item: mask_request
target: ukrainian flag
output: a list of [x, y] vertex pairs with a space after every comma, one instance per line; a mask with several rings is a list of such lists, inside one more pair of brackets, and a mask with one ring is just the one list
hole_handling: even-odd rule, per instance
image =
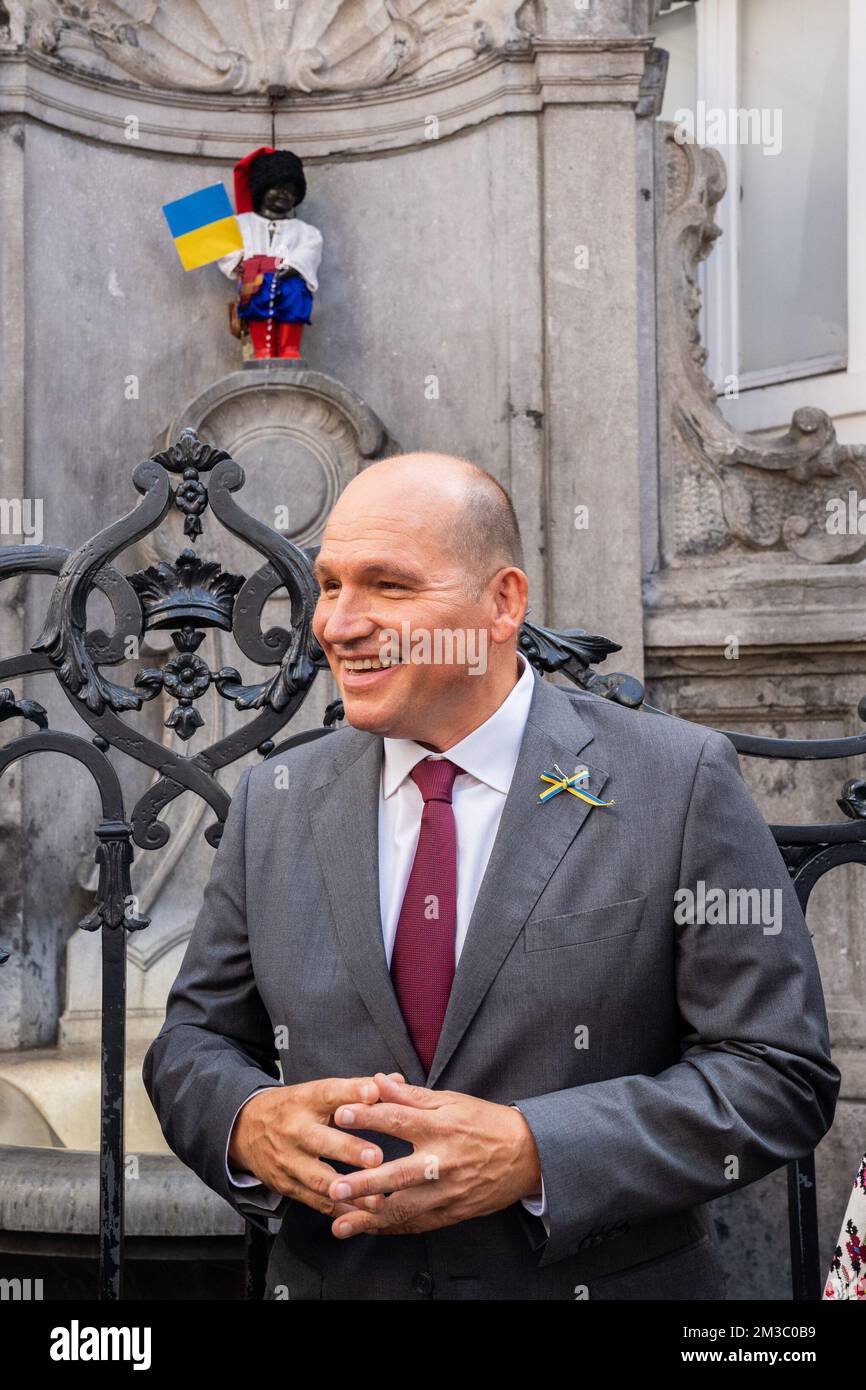
[[163, 206], [163, 211], [180, 258], [185, 270], [194, 269], [214, 261], [231, 252], [243, 249], [242, 236], [227, 193], [222, 183], [218, 183]]

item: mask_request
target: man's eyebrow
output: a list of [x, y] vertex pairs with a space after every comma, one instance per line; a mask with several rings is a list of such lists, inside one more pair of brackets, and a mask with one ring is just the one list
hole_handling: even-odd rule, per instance
[[[361, 566], [358, 572], [361, 577], [368, 578], [373, 578], [384, 575], [390, 578], [402, 580], [414, 584], [419, 582], [422, 576], [418, 572], [404, 568], [397, 564], [381, 562], [374, 562]], [[312, 566], [313, 575], [320, 583], [324, 578], [332, 576], [333, 572], [328, 564], [317, 557]]]

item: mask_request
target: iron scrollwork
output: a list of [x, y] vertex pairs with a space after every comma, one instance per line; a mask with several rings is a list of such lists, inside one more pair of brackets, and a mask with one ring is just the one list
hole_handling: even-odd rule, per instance
[[[9, 686], [0, 686], [0, 723], [17, 716], [36, 725], [36, 732], [19, 737], [0, 750], [0, 775], [16, 761], [42, 751], [69, 755], [89, 770], [101, 795], [102, 817], [95, 830], [98, 883], [93, 909], [78, 924], [84, 930], [102, 932], [102, 1001], [99, 1294], [107, 1300], [121, 1297], [123, 1226], [123, 1114], [126, 933], [146, 929], [149, 920], [136, 911], [130, 876], [134, 844], [159, 849], [171, 833], [158, 814], [185, 790], [204, 798], [217, 815], [204, 834], [215, 846], [230, 802], [215, 773], [256, 748], [264, 755], [274, 747], [273, 737], [299, 708], [316, 674], [321, 656], [310, 630], [316, 591], [307, 557], [290, 542], [246, 514], [230, 495], [243, 485], [244, 473], [229, 456], [185, 430], [172, 447], [137, 466], [132, 480], [142, 499], [135, 509], [72, 552], [45, 546], [16, 546], [0, 550], [0, 580], [31, 572], [57, 575], [42, 630], [29, 651], [0, 661], [0, 681], [50, 671], [92, 734], [91, 739], [49, 728], [45, 709], [35, 701], [18, 698]], [[201, 536], [206, 508], [228, 529], [262, 554], [265, 564], [251, 579], [228, 573], [187, 547], [172, 565], [152, 566], [127, 577], [113, 567], [118, 555], [159, 526], [173, 505], [184, 515], [184, 533], [194, 542]], [[178, 701], [165, 722], [186, 742], [204, 722], [193, 704], [211, 684], [238, 708], [257, 711], [245, 727], [188, 758], [130, 726], [121, 718], [164, 690]], [[244, 687], [234, 667], [213, 673], [196, 651], [212, 626], [232, 632], [243, 653], [278, 670], [259, 685]], [[140, 641], [148, 631], [168, 629], [176, 650], [163, 666], [139, 670], [132, 688], [109, 679], [102, 670], [138, 655]], [[110, 747], [154, 769], [158, 775], [126, 820], [119, 777], [107, 754]], [[287, 591], [291, 606], [291, 631], [260, 632], [259, 621], [265, 600], [280, 586]], [[114, 632], [88, 631], [87, 602], [98, 589], [112, 605]], [[0, 950], [0, 966], [10, 957]]]

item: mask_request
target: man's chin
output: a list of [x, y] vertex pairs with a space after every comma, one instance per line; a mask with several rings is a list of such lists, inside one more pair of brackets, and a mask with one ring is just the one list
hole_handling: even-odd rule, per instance
[[392, 726], [394, 715], [375, 701], [353, 693], [349, 694], [341, 694], [346, 722], [356, 729], [386, 736]]

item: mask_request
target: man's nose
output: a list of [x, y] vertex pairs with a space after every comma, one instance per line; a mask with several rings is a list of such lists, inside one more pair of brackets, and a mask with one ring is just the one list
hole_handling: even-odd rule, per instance
[[330, 605], [322, 632], [322, 639], [330, 645], [366, 637], [374, 630], [375, 624], [365, 614], [363, 607], [343, 589], [335, 603]]

